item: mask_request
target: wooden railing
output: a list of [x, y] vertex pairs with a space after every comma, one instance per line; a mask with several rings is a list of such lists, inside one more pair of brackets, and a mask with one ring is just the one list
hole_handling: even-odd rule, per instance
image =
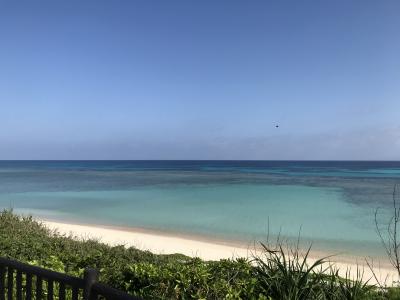
[[39, 300], [44, 299], [51, 300], [55, 299], [64, 300], [69, 299], [76, 300], [80, 299], [89, 300], [101, 299], [114, 300], [120, 299], [123, 300], [139, 300], [141, 299], [98, 282], [98, 274], [96, 270], [92, 269], [86, 269], [84, 273], [84, 278], [75, 277], [12, 260], [0, 257], [0, 300], [10, 300], [14, 299], [21, 300], [23, 299], [28, 300], [35, 299]]

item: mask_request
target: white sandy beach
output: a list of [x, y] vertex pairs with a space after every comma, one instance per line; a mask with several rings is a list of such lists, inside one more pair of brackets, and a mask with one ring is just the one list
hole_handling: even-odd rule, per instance
[[[139, 230], [105, 226], [76, 224], [42, 220], [45, 225], [51, 229], [56, 230], [62, 234], [71, 234], [79, 238], [91, 238], [99, 240], [110, 245], [123, 245], [127, 247], [132, 246], [142, 250], [147, 250], [157, 254], [169, 254], [180, 253], [188, 256], [199, 257], [205, 260], [218, 260], [224, 258], [251, 257], [256, 251], [254, 245], [236, 245], [219, 243], [212, 241], [193, 239], [185, 237], [168, 235], [159, 233], [143, 232]], [[331, 263], [339, 269], [339, 273], [344, 276], [348, 270], [353, 278], [357, 273], [357, 269], [364, 274], [364, 280], [369, 280], [370, 284], [377, 284], [373, 274], [363, 258], [347, 258], [336, 256], [331, 258]], [[374, 271], [381, 283], [386, 282], [387, 286], [397, 279], [396, 271], [386, 262], [380, 262], [374, 261]], [[310, 262], [317, 258], [315, 253]]]

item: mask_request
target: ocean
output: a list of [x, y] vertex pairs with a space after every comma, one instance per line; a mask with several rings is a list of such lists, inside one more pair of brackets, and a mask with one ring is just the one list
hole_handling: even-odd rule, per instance
[[282, 239], [296, 240], [299, 235], [304, 244], [313, 244], [313, 249], [329, 252], [363, 256], [385, 256], [375, 229], [374, 212], [380, 207], [378, 216], [382, 222], [387, 221], [392, 208], [392, 194], [394, 185], [400, 182], [400, 162], [344, 161], [0, 161], [0, 207], [13, 208], [16, 212], [54, 220], [105, 225], [112, 225], [160, 231], [172, 234], [191, 235], [206, 238], [245, 243], [272, 240], [279, 235]]

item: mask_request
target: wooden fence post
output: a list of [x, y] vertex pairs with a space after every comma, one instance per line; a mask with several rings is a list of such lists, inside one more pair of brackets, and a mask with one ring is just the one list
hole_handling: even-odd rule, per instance
[[6, 269], [2, 264], [0, 267], [0, 300], [4, 300], [5, 298], [5, 277]]
[[97, 282], [98, 278], [98, 274], [97, 270], [89, 268], [86, 268], [84, 272], [84, 276], [85, 284], [83, 292], [83, 299], [85, 300], [89, 300], [91, 299], [92, 289], [93, 284]]

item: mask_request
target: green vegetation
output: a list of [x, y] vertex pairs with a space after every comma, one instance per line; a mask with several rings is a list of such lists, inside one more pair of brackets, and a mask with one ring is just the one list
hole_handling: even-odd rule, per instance
[[0, 215], [0, 255], [73, 275], [81, 276], [85, 267], [94, 267], [100, 271], [100, 280], [114, 287], [148, 299], [290, 299], [400, 299], [400, 294], [398, 288], [384, 289], [368, 285], [359, 280], [339, 277], [336, 271], [331, 268], [323, 269], [323, 259], [310, 264], [307, 263], [307, 254], [302, 257], [296, 249], [289, 252], [280, 245], [274, 250], [264, 245], [264, 255], [251, 261], [244, 259], [212, 261], [208, 262], [197, 258], [192, 258], [181, 255], [156, 255], [146, 251], [121, 246], [113, 247], [91, 240], [80, 241], [51, 231], [30, 217], [18, 216], [9, 211], [3, 211]]

